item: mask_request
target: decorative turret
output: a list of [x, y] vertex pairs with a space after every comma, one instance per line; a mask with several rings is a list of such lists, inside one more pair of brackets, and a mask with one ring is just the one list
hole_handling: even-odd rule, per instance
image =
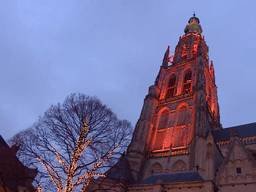
[[185, 29], [185, 34], [181, 36], [177, 45], [175, 49], [175, 52], [173, 60], [173, 65], [179, 64], [183, 64], [191, 61], [201, 56], [205, 59], [208, 64], [208, 46], [207, 46], [203, 36], [201, 35], [202, 31], [202, 30], [199, 19], [194, 14], [194, 16], [190, 18], [187, 25]]
[[200, 34], [202, 33], [202, 29], [201, 27], [199, 18], [196, 17], [194, 12], [193, 17], [190, 18], [187, 25], [186, 26], [184, 30], [185, 34], [192, 32], [198, 33]]

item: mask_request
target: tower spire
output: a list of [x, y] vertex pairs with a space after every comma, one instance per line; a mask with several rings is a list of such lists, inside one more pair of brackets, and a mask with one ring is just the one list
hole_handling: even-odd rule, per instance
[[169, 62], [170, 62], [170, 47], [169, 44], [164, 55], [163, 62], [162, 61], [162, 66], [167, 67]]

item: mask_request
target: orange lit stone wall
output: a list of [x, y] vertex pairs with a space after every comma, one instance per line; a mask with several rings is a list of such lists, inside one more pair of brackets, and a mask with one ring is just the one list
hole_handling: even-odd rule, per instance
[[[202, 36], [196, 33], [188, 33], [181, 37], [177, 46], [176, 47], [174, 56], [169, 56], [169, 57], [173, 57], [173, 61], [169, 62], [168, 66], [161, 67], [156, 84], [160, 89], [159, 104], [156, 109], [152, 123], [153, 127], [148, 139], [150, 151], [154, 152], [165, 151], [172, 151], [186, 149], [192, 141], [195, 131], [196, 111], [198, 111], [198, 107], [196, 104], [197, 84], [200, 79], [198, 76], [200, 66], [204, 72], [204, 77], [201, 83], [204, 87], [205, 95], [201, 99], [207, 102], [209, 115], [211, 116], [213, 122], [217, 122], [219, 117], [218, 103], [217, 98], [217, 92], [215, 83], [214, 70], [212, 62], [209, 66], [208, 55], [208, 48]], [[199, 55], [206, 61], [201, 67], [197, 59]], [[164, 57], [168, 57], [167, 52]], [[201, 117], [206, 119], [209, 117]], [[169, 53], [169, 46], [167, 50]]]

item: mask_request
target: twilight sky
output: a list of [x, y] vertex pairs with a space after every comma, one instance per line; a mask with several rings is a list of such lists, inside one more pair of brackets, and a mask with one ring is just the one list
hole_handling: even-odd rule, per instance
[[210, 58], [214, 61], [221, 116], [221, 120], [224, 127], [252, 122], [256, 122], [256, 34], [256, 14], [255, 10], [256, 2], [252, 0], [207, 0], [182, 1], [178, 0], [21, 0], [0, 0], [0, 134], [7, 140], [20, 130], [28, 128], [38, 119], [51, 104], [62, 102], [67, 95], [73, 92], [79, 92], [98, 97], [106, 104], [121, 118], [125, 118], [135, 124], [139, 116], [143, 101], [149, 87], [154, 81], [159, 69], [165, 49], [169, 44], [173, 53], [173, 51], [184, 28], [190, 16], [195, 12], [200, 19], [204, 31], [203, 33], [210, 50]]

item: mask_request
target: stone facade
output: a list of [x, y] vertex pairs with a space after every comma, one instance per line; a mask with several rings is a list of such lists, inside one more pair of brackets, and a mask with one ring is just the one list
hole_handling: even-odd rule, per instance
[[103, 191], [156, 192], [192, 192], [196, 191], [209, 192], [225, 192], [230, 191], [234, 192], [243, 191], [249, 192], [256, 191], [256, 123], [223, 129], [220, 122], [219, 109], [213, 62], [208, 59], [208, 47], [204, 39], [199, 19], [193, 15], [184, 30], [185, 34], [181, 36], [175, 50], [174, 56], [170, 56], [168, 47], [154, 85], [150, 86], [146, 96], [140, 117], [136, 125], [132, 140], [126, 152], [120, 159], [118, 163], [107, 172], [107, 177], [96, 181], [91, 190]]

